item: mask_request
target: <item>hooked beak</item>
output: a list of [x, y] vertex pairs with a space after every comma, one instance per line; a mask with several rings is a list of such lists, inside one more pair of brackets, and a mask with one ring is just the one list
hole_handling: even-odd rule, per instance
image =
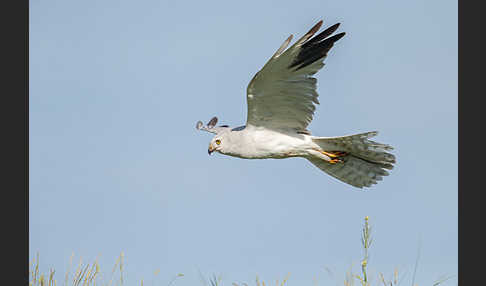
[[209, 145], [208, 150], [208, 155], [211, 155], [212, 152], [214, 152], [214, 150], [212, 146], [213, 145]]

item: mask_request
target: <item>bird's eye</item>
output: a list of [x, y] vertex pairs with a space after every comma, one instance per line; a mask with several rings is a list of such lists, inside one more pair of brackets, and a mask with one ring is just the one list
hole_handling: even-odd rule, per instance
[[221, 143], [221, 139], [220, 141], [219, 139], [214, 142], [218, 145], [222, 144]]

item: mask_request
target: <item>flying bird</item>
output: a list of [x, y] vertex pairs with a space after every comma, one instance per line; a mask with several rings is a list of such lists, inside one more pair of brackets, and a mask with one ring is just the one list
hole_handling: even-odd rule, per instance
[[233, 128], [226, 125], [216, 126], [218, 120], [215, 116], [205, 125], [199, 120], [195, 128], [216, 134], [209, 144], [208, 153], [218, 152], [225, 155], [248, 159], [255, 159], [303, 157], [328, 174], [346, 183], [358, 188], [369, 187], [389, 174], [386, 169], [391, 170], [395, 162], [395, 155], [386, 152], [393, 149], [391, 146], [368, 140], [378, 134], [376, 131], [338, 137], [313, 137], [307, 127], [312, 120], [316, 106], [319, 102], [316, 87], [317, 80], [314, 76], [324, 65], [323, 61], [334, 44], [346, 34], [342, 32], [331, 36], [339, 26], [339, 22], [316, 35], [323, 22], [321, 20], [293, 45], [286, 50], [293, 36], [289, 36], [261, 70], [257, 72], [247, 87], [247, 120], [244, 126]]

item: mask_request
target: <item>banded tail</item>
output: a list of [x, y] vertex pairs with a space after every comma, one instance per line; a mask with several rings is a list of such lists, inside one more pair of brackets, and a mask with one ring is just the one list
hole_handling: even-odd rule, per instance
[[331, 163], [320, 158], [312, 156], [306, 157], [310, 162], [330, 175], [342, 181], [358, 188], [369, 187], [376, 183], [389, 174], [385, 169], [391, 170], [396, 161], [394, 155], [387, 152], [393, 149], [390, 145], [378, 143], [368, 139], [375, 136], [379, 133], [376, 131], [340, 137], [312, 137], [313, 142], [319, 145], [322, 150], [328, 152], [345, 152], [339, 159], [343, 162]]

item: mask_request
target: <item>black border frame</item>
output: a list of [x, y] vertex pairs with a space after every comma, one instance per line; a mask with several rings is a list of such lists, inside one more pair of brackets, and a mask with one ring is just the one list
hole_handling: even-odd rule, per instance
[[3, 247], [6, 251], [7, 257], [3, 258], [4, 265], [2, 268], [3, 276], [7, 281], [11, 280], [15, 283], [1, 283], [7, 285], [29, 285], [29, 245], [28, 241], [29, 235], [29, 200], [28, 196], [29, 176], [29, 147], [28, 143], [29, 135], [29, 104], [28, 100], [29, 84], [29, 71], [28, 67], [29, 59], [29, 0], [17, 0], [15, 1], [3, 1], [0, 7], [1, 14], [0, 19], [2, 34], [2, 50], [1, 81], [3, 90], [2, 99], [3, 112], [1, 113], [3, 125], [2, 132], [2, 149], [4, 170], [1, 177], [4, 186], [2, 190], [4, 207], [0, 209], [4, 224], [2, 228]]
[[458, 148], [457, 152], [458, 162], [458, 285], [480, 285], [485, 280], [481, 276], [483, 263], [474, 260], [483, 258], [478, 249], [485, 245], [481, 229], [484, 224], [483, 215], [484, 202], [479, 196], [485, 191], [484, 183], [479, 181], [484, 175], [484, 168], [482, 164], [484, 155], [482, 151], [483, 141], [481, 133], [484, 129], [482, 119], [485, 113], [481, 99], [484, 95], [484, 87], [479, 85], [485, 82], [485, 72], [483, 71], [484, 47], [482, 43], [484, 36], [482, 29], [483, 9], [470, 5], [474, 2], [458, 1], [458, 35], [450, 35], [458, 37]]
[[[2, 216], [7, 227], [3, 229], [4, 246], [7, 250], [6, 265], [2, 270], [7, 274], [4, 278], [19, 280], [17, 276], [21, 275], [26, 286], [29, 282], [29, 194], [29, 31], [29, 1], [25, 0], [3, 1], [1, 20], [3, 46], [2, 84], [4, 88], [2, 117], [3, 121], [3, 153], [7, 159], [2, 163], [5, 168], [2, 178], [4, 183]], [[481, 60], [485, 51], [480, 43], [485, 34], [481, 32], [482, 9], [465, 6], [466, 1], [458, 1], [458, 19], [459, 31], [458, 36], [458, 113], [459, 121], [458, 138], [458, 212], [459, 220], [458, 227], [459, 239], [458, 252], [459, 262], [458, 285], [473, 284], [476, 279], [481, 281], [481, 264], [473, 261], [475, 256], [480, 257], [478, 249], [482, 244], [481, 238], [482, 214], [482, 199], [471, 199], [472, 194], [481, 194], [484, 187], [480, 184], [475, 184], [474, 179], [481, 178], [483, 167], [477, 166], [481, 160], [482, 139], [478, 137], [483, 129], [481, 121], [484, 111], [480, 102], [485, 89], [477, 84], [484, 81]], [[468, 226], [472, 222], [475, 228], [469, 229], [475, 233], [468, 235]], [[469, 130], [471, 135], [476, 134], [470, 137], [466, 136]], [[474, 33], [476, 29], [480, 33]], [[457, 150], [451, 150], [452, 154]]]

